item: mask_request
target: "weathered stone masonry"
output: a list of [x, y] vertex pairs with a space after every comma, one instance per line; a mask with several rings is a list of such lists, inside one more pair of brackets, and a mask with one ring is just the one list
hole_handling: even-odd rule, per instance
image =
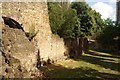
[[70, 58], [74, 58], [78, 57], [83, 54], [86, 53], [88, 53], [88, 42], [87, 38], [64, 38], [64, 42], [67, 49], [67, 51], [65, 55], [69, 56], [67, 57]]
[[[2, 16], [8, 17], [13, 19], [18, 22], [18, 23], [21, 24], [25, 32], [23, 32], [21, 29], [9, 28], [8, 26], [3, 26], [3, 38], [2, 41], [3, 41], [3, 51], [5, 53], [5, 56], [2, 57], [4, 58], [3, 62], [6, 66], [3, 68], [3, 71], [4, 77], [6, 74], [9, 74], [8, 76], [5, 77], [14, 78], [16, 76], [16, 73], [18, 73], [18, 75], [21, 75], [16, 78], [19, 78], [21, 76], [21, 77], [27, 77], [28, 78], [31, 77], [31, 75], [33, 75], [33, 73], [37, 76], [39, 76], [40, 73], [39, 72], [38, 70], [37, 67], [40, 67], [40, 65], [44, 65], [44, 64], [53, 63], [58, 61], [62, 61], [68, 58], [68, 57], [74, 57], [74, 56], [76, 57], [82, 54], [83, 52], [85, 50], [84, 47], [85, 45], [82, 44], [87, 42], [85, 42], [86, 40], [78, 39], [78, 38], [69, 38], [67, 39], [65, 38], [64, 39], [52, 34], [49, 23], [48, 8], [46, 2], [9, 2], [9, 3], [2, 3]], [[37, 35], [33, 39], [32, 41], [29, 41], [28, 38], [25, 35], [26, 32], [31, 32], [31, 31], [37, 32], [38, 31]], [[27, 72], [29, 73], [29, 75], [25, 74], [22, 75], [22, 73], [21, 70], [19, 70], [19, 66], [23, 67], [23, 73], [24, 73], [24, 70], [27, 70]], [[12, 69], [14, 71], [11, 77], [11, 74], [5, 72], [7, 68], [10, 68], [10, 71]], [[16, 59], [19, 61], [19, 64], [16, 65], [16, 62], [12, 62], [11, 57], [15, 58]], [[5, 60], [8, 60], [10, 63], [6, 63]], [[12, 65], [9, 66], [9, 64], [12, 62]], [[9, 58], [9, 56], [12, 56]], [[16, 66], [14, 66], [15, 64]], [[18, 72], [16, 72], [17, 70]], [[9, 55], [9, 56], [6, 56]], [[14, 73], [14, 76], [13, 76]]]
[[67, 56], [64, 56], [65, 51], [66, 53], [66, 48], [65, 48], [63, 39], [55, 36], [55, 35], [52, 34], [49, 23], [49, 19], [48, 12], [47, 3], [43, 2], [12, 2], [8, 3], [2, 3], [2, 8], [3, 14], [1, 15], [8, 17], [9, 17], [15, 20], [21, 24], [22, 24], [23, 29], [24, 27], [25, 32], [29, 32], [31, 29], [35, 29], [35, 31], [38, 31], [39, 30], [38, 34], [35, 37], [32, 42], [34, 42], [36, 47], [36, 51], [37, 53], [39, 49], [40, 55], [40, 59], [43, 61], [48, 61], [46, 60], [50, 59], [52, 63], [53, 62], [61, 61], [67, 58]]

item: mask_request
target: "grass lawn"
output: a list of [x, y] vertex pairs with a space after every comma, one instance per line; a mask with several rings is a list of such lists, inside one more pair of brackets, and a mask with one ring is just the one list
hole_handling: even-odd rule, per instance
[[51, 78], [101, 78], [99, 79], [108, 78], [119, 78], [120, 80], [120, 56], [107, 53], [98, 52], [94, 51], [90, 51], [90, 53], [89, 54], [85, 54], [80, 57], [76, 59], [69, 59], [65, 61], [53, 64], [49, 64], [51, 65], [41, 67], [40, 70], [44, 72], [46, 76], [50, 77]]

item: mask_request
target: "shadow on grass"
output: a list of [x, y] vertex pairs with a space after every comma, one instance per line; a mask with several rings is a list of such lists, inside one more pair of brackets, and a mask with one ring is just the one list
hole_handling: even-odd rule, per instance
[[101, 52], [111, 54], [112, 56], [116, 56], [120, 58], [120, 52], [111, 51], [107, 50], [100, 50], [96, 49], [92, 49], [90, 50]]
[[108, 55], [102, 55], [95, 52], [89, 52], [89, 54], [97, 56], [106, 57], [116, 58], [120, 58], [120, 56], [112, 54], [110, 55], [112, 56]]
[[[107, 57], [107, 58], [110, 58], [111, 56], [109, 57], [109, 56], [104, 56], [104, 55], [94, 54], [92, 53], [92, 55], [99, 56], [99, 57], [94, 57], [94, 56], [85, 56], [84, 55], [76, 59], [75, 59], [76, 61], [81, 61], [81, 60], [92, 64], [96, 64], [99, 65], [107, 69], [111, 69], [111, 70], [119, 71], [120, 72], [120, 68], [119, 67], [120, 66], [120, 63], [117, 60], [116, 63], [112, 62], [112, 61], [115, 61], [110, 59], [100, 58], [100, 56], [102, 57]], [[116, 59], [118, 59], [117, 57]], [[89, 54], [89, 53], [88, 53]], [[90, 54], [91, 54], [91, 53]]]
[[73, 69], [66, 68], [60, 65], [51, 65], [53, 64], [46, 66], [40, 68], [40, 70], [41, 70], [46, 74], [44, 75], [50, 78], [88, 78], [90, 80], [96, 80], [96, 77], [98, 79], [113, 78], [117, 78], [118, 79], [119, 78], [120, 79], [119, 75], [110, 74], [106, 73], [101, 73], [96, 70], [86, 67], [82, 67]]

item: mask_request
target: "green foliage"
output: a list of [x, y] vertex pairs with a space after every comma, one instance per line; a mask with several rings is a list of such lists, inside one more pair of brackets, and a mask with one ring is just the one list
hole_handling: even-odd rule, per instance
[[116, 22], [111, 20], [110, 18], [106, 18], [108, 19], [104, 20], [104, 26], [107, 27], [115, 27], [116, 25], [115, 24]]
[[[120, 44], [120, 38], [119, 40], [120, 36], [120, 31], [119, 33], [120, 29], [120, 28], [116, 26], [115, 27], [115, 22], [108, 18], [109, 19], [104, 20], [104, 26], [105, 28], [104, 29], [99, 36], [97, 36], [96, 40], [100, 43], [101, 43], [103, 47], [108, 48], [111, 46], [114, 46], [114, 50], [116, 48], [119, 48], [120, 47], [119, 42]], [[110, 49], [109, 48], [109, 50], [110, 50]]]
[[117, 33], [117, 27], [106, 27], [102, 32], [97, 38], [97, 41], [100, 43], [102, 43], [102, 45], [109, 46], [114, 44], [115, 42], [114, 38], [116, 37]]
[[32, 24], [29, 28], [29, 34], [30, 34], [34, 35], [35, 33], [35, 26]]
[[48, 3], [48, 6], [49, 16], [51, 29], [53, 33], [57, 34], [57, 31], [60, 27], [63, 22], [62, 17], [62, 10], [60, 4], [61, 3]]
[[70, 4], [63, 2], [65, 3], [56, 2], [58, 3], [51, 2], [49, 3], [48, 4], [49, 16], [51, 29], [54, 34], [57, 34], [62, 37], [64, 36], [79, 37], [84, 37], [94, 34], [96, 32], [101, 31], [101, 29], [103, 26], [103, 20], [101, 19], [101, 15], [95, 11], [91, 9], [91, 7], [85, 2], [75, 2], [71, 4], [71, 8], [70, 9]]
[[73, 2], [71, 6], [72, 8], [76, 10], [77, 14], [77, 18], [78, 17], [80, 22], [80, 26], [77, 26], [81, 28], [80, 29], [78, 28], [80, 31], [78, 32], [82, 32], [78, 34], [80, 34], [79, 37], [83, 37], [91, 35], [95, 33], [96, 32], [100, 31], [102, 26], [103, 26], [103, 20], [101, 19], [101, 15], [95, 11], [91, 9], [91, 7], [85, 2]]
[[64, 13], [63, 18], [64, 22], [61, 26], [59, 30], [57, 31], [60, 36], [72, 36], [72, 31], [74, 27], [75, 23], [77, 19], [76, 15], [75, 14], [75, 10], [72, 10], [71, 8], [69, 9], [64, 11]]
[[71, 36], [72, 35], [72, 31], [73, 27], [75, 24], [75, 22], [77, 18], [76, 19], [76, 14], [75, 10], [74, 10], [70, 8], [69, 8], [67, 3], [52, 2], [51, 2], [49, 3], [48, 4], [49, 16], [51, 29], [54, 34], [57, 34], [62, 37], [65, 36]]
[[80, 20], [78, 17], [75, 23], [75, 25], [73, 29], [73, 33], [72, 36], [75, 37], [79, 37], [84, 34], [81, 33], [81, 30], [80, 23], [81, 25]]

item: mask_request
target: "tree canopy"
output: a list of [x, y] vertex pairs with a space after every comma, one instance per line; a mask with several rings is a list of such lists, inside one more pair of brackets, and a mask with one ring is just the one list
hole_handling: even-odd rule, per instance
[[65, 36], [71, 36], [73, 27], [74, 27], [77, 17], [76, 19], [76, 11], [72, 9], [68, 6], [70, 4], [57, 2], [55, 3], [51, 2], [49, 3], [48, 4], [49, 16], [51, 29], [54, 34], [57, 34], [62, 37]]
[[[115, 24], [116, 22], [109, 18], [108, 17], [105, 21], [104, 19], [104, 28], [102, 32], [101, 30], [101, 34], [98, 36], [97, 36], [96, 40], [101, 44], [103, 44], [101, 45], [107, 49], [107, 48], [111, 49], [110, 48], [112, 45], [112, 49], [110, 50], [118, 49], [119, 51], [120, 47], [120, 34], [119, 30], [120, 32], [120, 27], [117, 27]], [[114, 45], [114, 49], [113, 47]]]
[[93, 9], [85, 2], [73, 2], [71, 6], [72, 8], [76, 10], [77, 14], [77, 18], [78, 17], [81, 24], [79, 24], [81, 25], [77, 27], [80, 27], [80, 33], [81, 31], [80, 37], [83, 37], [91, 35], [95, 33], [96, 32], [100, 31], [103, 26], [103, 20], [101, 19], [101, 15], [97, 12], [95, 10], [91, 10]]
[[52, 3], [48, 3], [49, 16], [51, 29], [54, 34], [57, 34], [62, 37], [64, 36], [79, 37], [84, 37], [89, 36], [101, 30], [103, 26], [103, 20], [101, 19], [101, 15], [90, 7], [86, 2], [74, 2], [70, 4], [63, 2], [65, 3], [57, 2], [58, 3], [50, 2]]

